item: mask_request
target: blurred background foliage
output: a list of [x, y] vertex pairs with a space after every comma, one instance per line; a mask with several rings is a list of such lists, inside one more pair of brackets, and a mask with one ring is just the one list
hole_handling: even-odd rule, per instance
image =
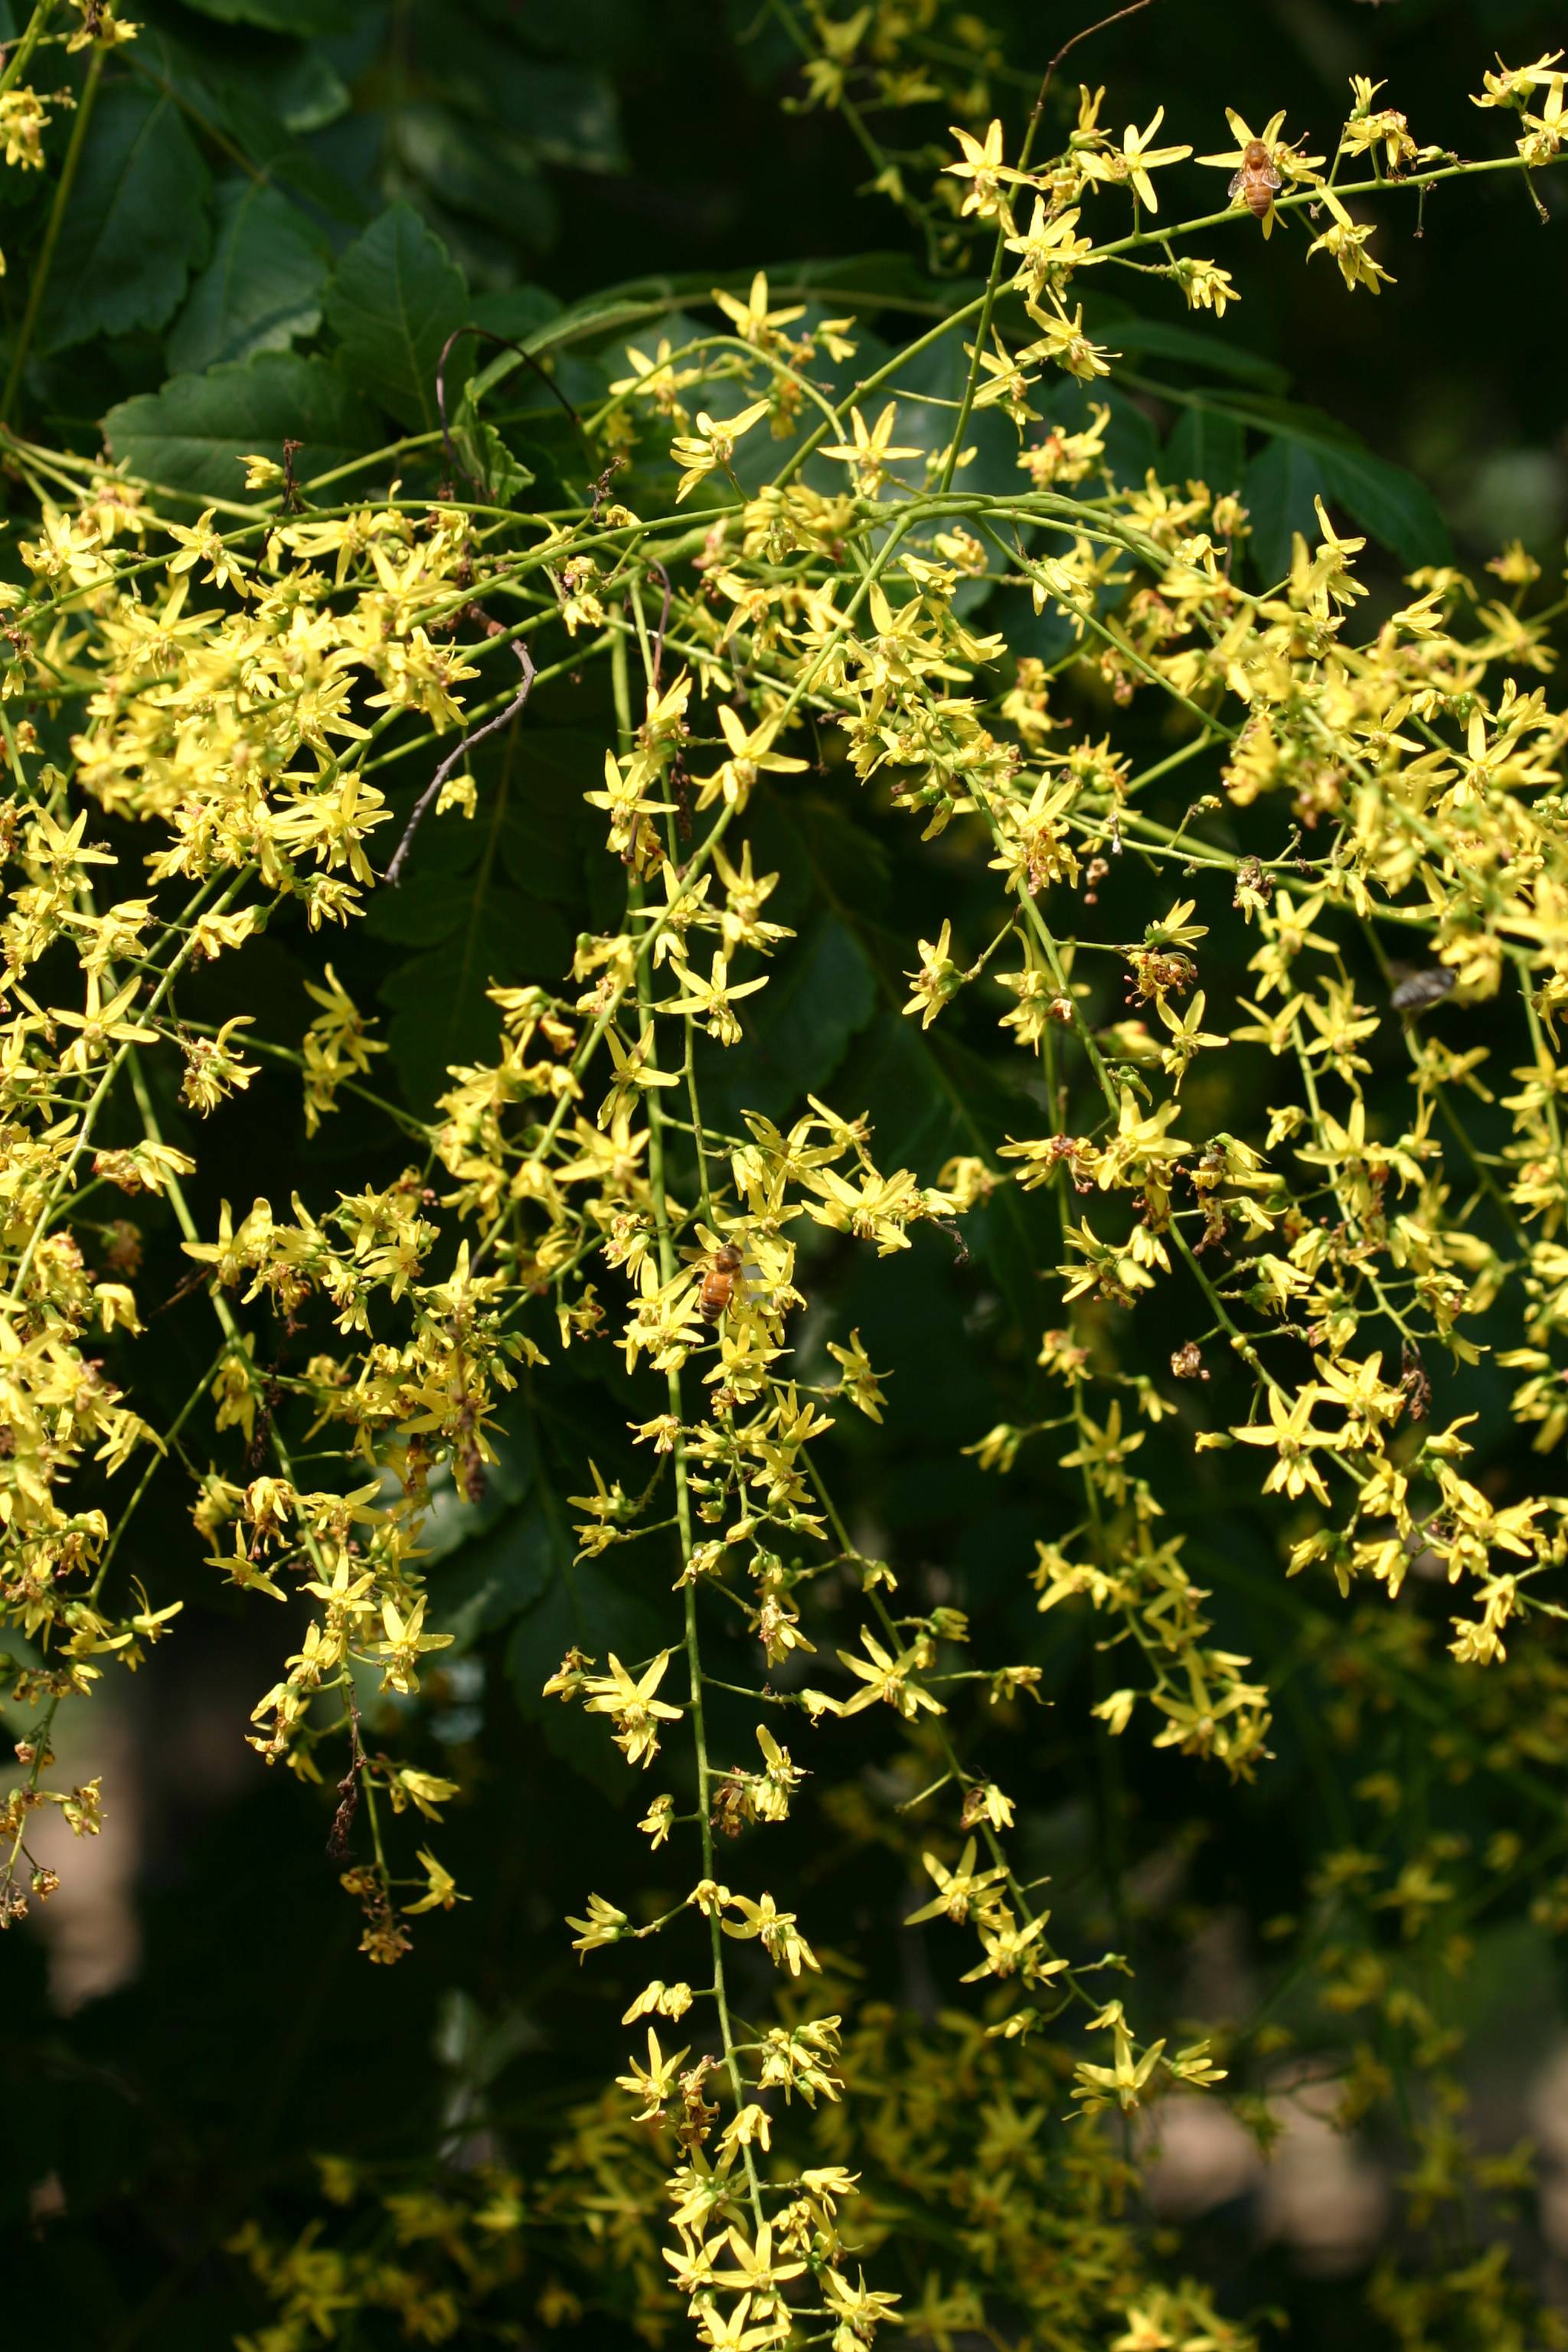
[[[540, 2179], [563, 2109], [597, 2091], [619, 2001], [610, 1976], [579, 1972], [561, 1925], [591, 1847], [604, 1884], [647, 1877], [624, 1772], [599, 1727], [537, 1695], [569, 1641], [646, 1654], [659, 1603], [616, 1559], [570, 1568], [563, 1496], [588, 1457], [639, 1484], [624, 1430], [639, 1403], [606, 1346], [574, 1349], [521, 1402], [484, 1504], [438, 1509], [432, 1539], [441, 1621], [458, 1636], [425, 1723], [427, 1762], [473, 1790], [444, 1832], [443, 1857], [478, 1900], [426, 1934], [395, 1973], [363, 1968], [312, 1792], [268, 1780], [238, 1730], [270, 1667], [278, 1629], [203, 1575], [175, 1480], [136, 1524], [139, 1572], [187, 1602], [180, 1639], [91, 1708], [69, 1769], [111, 1776], [110, 1823], [68, 1892], [6, 1949], [5, 2310], [28, 2342], [206, 2352], [267, 2315], [224, 2243], [250, 2215], [286, 2237], [320, 2211], [312, 2151], [350, 2155], [388, 2180], [477, 2147]], [[103, 96], [19, 381], [22, 420], [87, 450], [100, 446], [208, 496], [233, 483], [232, 457], [309, 419], [310, 464], [433, 424], [433, 357], [455, 325], [532, 335], [613, 287], [688, 298], [766, 266], [775, 286], [872, 285], [950, 300], [836, 114], [783, 108], [800, 88], [785, 37], [752, 0], [163, 0]], [[1037, 1447], [999, 1483], [955, 1447], [1032, 1410], [1058, 1241], [1038, 1200], [1009, 1190], [973, 1219], [966, 1256], [929, 1231], [899, 1263], [864, 1265], [826, 1233], [804, 1247], [803, 1377], [858, 1326], [874, 1364], [898, 1364], [887, 1426], [835, 1436], [863, 1549], [893, 1557], [915, 1591], [972, 1612], [984, 1654], [1038, 1658], [1051, 1701], [1028, 1721], [1025, 1852], [1080, 1945], [1131, 1949], [1163, 2011], [1221, 2021], [1272, 1994], [1308, 2050], [1328, 2032], [1269, 1942], [1321, 1851], [1379, 1833], [1351, 1782], [1381, 1769], [1413, 1821], [1542, 1853], [1474, 1928], [1468, 2068], [1483, 2134], [1502, 2147], [1528, 2126], [1568, 2163], [1568, 2090], [1552, 2093], [1563, 1967], [1539, 1893], [1562, 1861], [1561, 1790], [1514, 1757], [1503, 1780], [1479, 1770], [1500, 1730], [1486, 1677], [1447, 1673], [1441, 1591], [1357, 1618], [1283, 1575], [1249, 1469], [1191, 1453], [1182, 1423], [1151, 1432], [1147, 1457], [1191, 1495], [1190, 1542], [1230, 1645], [1266, 1661], [1279, 1698], [1272, 1766], [1237, 1790], [1087, 1730], [1102, 1663], [1080, 1616], [1034, 1612], [1032, 1541], [1075, 1514], [1071, 1485]], [[1139, 373], [1117, 397], [1122, 461], [1157, 464], [1195, 385], [1233, 411], [1208, 428], [1276, 546], [1322, 487], [1383, 541], [1384, 575], [1455, 549], [1472, 565], [1515, 535], [1550, 562], [1568, 517], [1560, 246], [1512, 175], [1387, 210], [1379, 252], [1396, 278], [1373, 316], [1289, 237], [1227, 241], [1242, 304], [1195, 343], [1173, 293], [1097, 312]], [[833, 747], [752, 814], [756, 866], [782, 876], [769, 913], [801, 934], [737, 1053], [714, 1066], [712, 1115], [793, 1109], [807, 1087], [873, 1118], [881, 1163], [923, 1172], [1018, 1123], [1006, 1056], [976, 990], [925, 1040], [898, 1015], [912, 940], [950, 918], [970, 953], [989, 901], [980, 878], [851, 784]], [[479, 818], [427, 827], [409, 887], [384, 897], [338, 960], [359, 1001], [379, 1004], [403, 1100], [424, 1113], [446, 1067], [489, 1041], [485, 982], [557, 979], [577, 929], [616, 915], [582, 802], [614, 724], [601, 673], [541, 693], [515, 769], [516, 733], [476, 757]], [[1417, 137], [1476, 152], [1481, 121], [1466, 100], [1495, 50], [1532, 56], [1563, 33], [1562, 7], [1515, 0], [1167, 0], [1074, 59], [1121, 123], [1166, 107], [1170, 136], [1217, 144], [1226, 107], [1329, 133], [1353, 69], [1384, 77]], [[1148, 2228], [1188, 2227], [1188, 2261], [1237, 2315], [1277, 2306], [1302, 2347], [1389, 2343], [1360, 2292], [1390, 2229], [1389, 2151], [1302, 2128], [1268, 2175], [1232, 2142], [1170, 2156]], [[952, 1999], [924, 1937], [879, 1927], [908, 1907], [909, 1853], [876, 1824], [891, 1794], [879, 1725], [861, 1717], [863, 1777], [832, 1818], [788, 1827], [815, 1911], [917, 2009]], [[310, 1013], [287, 942], [266, 940], [207, 981], [205, 1018], [255, 1013], [258, 1035], [297, 1036]], [[613, 2279], [577, 2326], [567, 2233], [546, 2230], [523, 2286], [493, 2316], [534, 2342], [542, 2283], [571, 2341], [631, 2341]], [[203, 1223], [278, 1160], [279, 1097], [257, 1089], [203, 1138]], [[1037, 0], [994, 0], [985, 13], [1020, 78], [989, 92], [1013, 127], [1070, 19]], [[515, 391], [506, 440], [522, 504], [575, 463], [569, 427], [537, 383]], [[5, 333], [17, 337], [47, 190], [15, 173], [0, 180]], [[321, 1179], [387, 1180], [400, 1159], [351, 1112], [317, 1139]], [[1547, 2193], [1506, 2224], [1551, 2282], [1568, 2232], [1550, 2160]], [[571, 330], [557, 380], [584, 399], [622, 363], [624, 343]], [[171, 1306], [161, 1355], [170, 1401], [200, 1373], [205, 1325]], [[1478, 1367], [1458, 1397], [1495, 1452], [1510, 1444], [1502, 1380]], [[1131, 877], [1110, 878], [1103, 919], [1135, 934], [1148, 911]], [[142, 1222], [172, 1297], [184, 1265], [154, 1204]], [[1199, 1125], [1223, 1125], [1228, 1076], [1192, 1082]], [[1205, 967], [1211, 1006], [1247, 991], [1217, 957]], [[1543, 1728], [1566, 1703], [1542, 1682]]]

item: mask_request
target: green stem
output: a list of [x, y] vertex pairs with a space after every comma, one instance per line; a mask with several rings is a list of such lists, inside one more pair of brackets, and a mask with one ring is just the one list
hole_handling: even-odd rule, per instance
[[946, 451], [939, 487], [944, 494], [951, 488], [977, 391], [983, 354], [990, 327], [1005, 255], [1005, 243], [1008, 223], [1005, 211], [999, 224], [992, 265], [979, 310], [970, 366], [951, 441]]
[[[88, 1607], [96, 1607], [109, 1570], [126, 1530], [166, 1457], [166, 1445], [175, 1438], [209, 1388], [229, 1350], [226, 1339], [164, 1433], [165, 1451], [154, 1448], [105, 1549], [85, 1597]], [[37, 1724], [29, 1735], [36, 1749], [24, 1786], [30, 1799], [36, 1792], [42, 1774], [53, 1726], [62, 1701], [58, 1693], [50, 1697]], [[31, 1808], [24, 1811], [9, 1852], [0, 1870], [0, 1895], [10, 1890], [25, 1845], [26, 1830]]]
[[[679, 1367], [671, 1365], [666, 1374], [668, 1408], [680, 1429], [673, 1449], [677, 1520], [683, 1570], [684, 1621], [683, 1636], [689, 1682], [689, 1716], [695, 1757], [703, 1878], [716, 1880], [716, 1854], [711, 1821], [711, 1770], [708, 1750], [695, 1580], [690, 1567], [695, 1543], [686, 1451], [683, 1388]], [[657, 1087], [647, 1091], [649, 1184], [653, 1200], [661, 1278], [668, 1286], [678, 1275], [666, 1174], [664, 1125]], [[735, 2045], [726, 1985], [721, 1927], [716, 1906], [708, 1912], [713, 1973], [713, 1990], [730, 2087], [737, 2112], [746, 2104], [744, 2082]], [[624, 750], [632, 739], [626, 674], [626, 637], [618, 634], [614, 646], [614, 676], [618, 728]], [[658, 1068], [651, 973], [646, 960], [637, 965], [637, 988], [650, 1071]], [[760, 2185], [751, 2147], [745, 2145], [742, 2154], [754, 2220], [760, 2230], [763, 2220]], [[629, 908], [641, 904], [641, 885], [634, 880], [628, 890]]]
[[[31, 274], [28, 295], [0, 403], [0, 423], [9, 419], [19, 385], [83, 149], [102, 73], [106, 51], [94, 48], [58, 182], [56, 188], [38, 256]], [[9, 73], [0, 88], [9, 85]]]
[[[870, 590], [882, 574], [910, 527], [904, 517], [899, 518], [834, 629], [811, 662], [805, 665], [775, 718], [775, 731], [782, 732], [849, 630]], [[617, 983], [579, 1044], [569, 1067], [574, 1079], [580, 1077], [592, 1060], [605, 1034], [616, 1018], [626, 992], [626, 982]], [[684, 868], [682, 878], [688, 886], [705, 870], [738, 811], [739, 803], [728, 802]], [[670, 910], [667, 908], [643, 927], [632, 957], [637, 986], [648, 968], [654, 946], [668, 927]], [[532, 1157], [541, 1160], [553, 1143], [573, 1108], [574, 1097], [564, 1091], [532, 1149]], [[617, 633], [614, 642], [625, 658], [626, 634]], [[482, 1242], [472, 1261], [477, 1268], [487, 1250]]]
[[[132, 1048], [123, 1041], [107, 1066], [85, 1108], [80, 1127], [67, 1160], [58, 1175], [38, 1217], [34, 1221], [5, 1303], [13, 1307], [18, 1302], [38, 1245], [47, 1235], [55, 1212], [67, 1190], [119, 1072]], [[196, 944], [192, 931], [174, 955], [163, 977], [146, 1004], [143, 1018], [158, 1011]], [[221, 915], [249, 880], [253, 870], [247, 866], [235, 877], [212, 911]], [[204, 883], [179, 919], [181, 925], [191, 924], [213, 886], [210, 881]]]
[[[1005, 1885], [1026, 1926], [1032, 1925], [1037, 1915], [1016, 1875], [995, 1828], [984, 1814], [976, 1825], [994, 1864], [1004, 1871]], [[813, 1459], [803, 1445], [799, 1458], [821, 1503], [841, 1551], [850, 1562], [861, 1558]], [[981, 1783], [963, 1764], [945, 1722], [938, 1717], [925, 1728], [935, 1737], [948, 1769], [943, 1780], [954, 1780], [966, 1790]], [[868, 1596], [896, 1655], [904, 1648], [902, 1636], [878, 1588]], [[1093, 2009], [1100, 2005], [1078, 1982], [1074, 1970], [1064, 1971], [1063, 1982], [1073, 1996]], [[1060, 1957], [1047, 1939], [1042, 1937], [1038, 1947], [1047, 1959]], [[930, 1788], [921, 1796], [933, 1793]]]
[[26, 69], [39, 40], [57, 5], [58, 0], [37, 0], [26, 27], [0, 76], [0, 96], [10, 90]]

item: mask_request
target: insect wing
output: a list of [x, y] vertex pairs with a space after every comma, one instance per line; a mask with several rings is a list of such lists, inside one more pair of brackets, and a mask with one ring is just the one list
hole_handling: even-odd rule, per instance
[[1390, 1001], [1392, 1008], [1402, 1013], [1416, 1012], [1445, 998], [1456, 986], [1457, 975], [1452, 968], [1437, 966], [1423, 969], [1407, 975], [1392, 992]]

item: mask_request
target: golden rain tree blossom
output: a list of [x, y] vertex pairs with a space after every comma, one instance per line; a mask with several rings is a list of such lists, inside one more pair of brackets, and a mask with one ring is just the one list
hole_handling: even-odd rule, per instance
[[[480, 1926], [538, 1838], [538, 1790], [483, 1807], [502, 1618], [511, 1691], [564, 1749], [645, 1792], [605, 1851], [566, 1830], [574, 1892], [556, 1948], [647, 2045], [546, 2103], [541, 2161], [513, 2168], [506, 2099], [464, 2105], [520, 2011], [454, 2009], [465, 2074], [447, 2158], [412, 2183], [326, 2155], [323, 2221], [237, 2220], [231, 2248], [269, 2320], [254, 2352], [395, 2326], [411, 2341], [620, 2325], [653, 2341], [868, 2352], [879, 2336], [1253, 2352], [1254, 2323], [1218, 2317], [1129, 2197], [1168, 2100], [1221, 2102], [1266, 2145], [1310, 2057], [1346, 2130], [1371, 2115], [1401, 2155], [1399, 2245], [1373, 2277], [1377, 2326], [1401, 2342], [1547, 2339], [1505, 2249], [1457, 2268], [1426, 2216], [1479, 2211], [1529, 2168], [1473, 2144], [1452, 1993], [1473, 1927], [1528, 1875], [1529, 1927], [1568, 1933], [1568, 1884], [1478, 1792], [1552, 1811], [1567, 1685], [1568, 1010], [1562, 593], [1550, 550], [1510, 546], [1473, 579], [1439, 550], [1374, 597], [1366, 545], [1397, 495], [1333, 444], [1321, 497], [1276, 530], [1241, 467], [1281, 446], [1267, 404], [1225, 403], [1232, 478], [1184, 419], [1184, 462], [1127, 429], [1145, 343], [1093, 307], [1102, 288], [1180, 291], [1184, 364], [1237, 295], [1226, 258], [1251, 210], [1286, 270], [1324, 252], [1349, 290], [1378, 290], [1371, 209], [1479, 168], [1419, 145], [1358, 74], [1331, 161], [1285, 140], [1284, 110], [1199, 163], [1237, 175], [1227, 215], [1183, 167], [1173, 101], [1116, 136], [1086, 89], [1008, 131], [1021, 69], [971, 12], [779, 1], [795, 103], [829, 111], [929, 247], [921, 287], [858, 284], [803, 266], [576, 310], [434, 391], [470, 307], [461, 272], [411, 209], [397, 208], [336, 262], [321, 323], [263, 355], [250, 389], [299, 382], [327, 417], [388, 404], [384, 446], [343, 456], [244, 415], [218, 479], [217, 442], [30, 422], [60, 359], [30, 342], [44, 277], [16, 308], [6, 446], [16, 575], [0, 585], [0, 1601], [16, 1784], [1, 1801], [0, 1922], [50, 1899], [58, 1882], [32, 1840], [51, 1811], [75, 1838], [113, 1826], [113, 1777], [55, 1768], [54, 1726], [178, 1636], [188, 1568], [280, 1640], [235, 1727], [315, 1804], [363, 1954], [398, 1963], [416, 1935]], [[1334, 1800], [1325, 1841], [1249, 1962], [1271, 1989], [1211, 2042], [1184, 2034], [1149, 1955], [1117, 1840], [1131, 1823], [1142, 1885], [1185, 1867], [1234, 1783], [1271, 1802], [1281, 1673]], [[52, 220], [30, 269], [69, 249], [71, 175], [133, 85], [134, 27], [100, 0], [43, 9], [0, 72], [0, 147]], [[1538, 174], [1564, 149], [1561, 52], [1486, 74], [1475, 104], [1506, 118], [1487, 170]], [[402, 271], [420, 252], [452, 315], [390, 393], [355, 342], [411, 314]], [[552, 456], [546, 491], [492, 397], [522, 353]], [[1095, 1751], [1162, 1791], [1134, 1812], [1096, 1766], [1089, 1863], [1073, 1856], [1074, 1774]], [[891, 121], [940, 95], [952, 151], [886, 144]], [[143, 1544], [142, 1498], [183, 1496], [189, 1542]], [[125, 404], [166, 422], [214, 379], [184, 373]], [[1386, 1735], [1402, 1722], [1434, 1768], [1406, 1801]], [[396, 248], [376, 301], [355, 305], [365, 245]], [[921, 1482], [945, 1461], [955, 1533]]]
[[677, 501], [683, 500], [696, 486], [715, 469], [729, 474], [735, 444], [768, 412], [766, 400], [752, 403], [729, 418], [717, 422], [704, 411], [698, 411], [695, 434], [676, 436], [671, 445], [671, 457], [684, 468], [676, 492]]

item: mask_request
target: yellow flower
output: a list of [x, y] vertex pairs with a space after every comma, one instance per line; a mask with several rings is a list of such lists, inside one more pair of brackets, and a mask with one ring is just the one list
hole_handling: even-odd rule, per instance
[[804, 772], [808, 764], [805, 759], [774, 751], [773, 747], [782, 721], [777, 718], [765, 718], [749, 731], [731, 704], [721, 704], [717, 716], [730, 755], [712, 774], [700, 782], [698, 805], [700, 810], [720, 801], [739, 810], [744, 807], [760, 776], [766, 773], [795, 773]]
[[[78, 1033], [58, 1061], [61, 1071], [87, 1073], [100, 1057], [110, 1044], [127, 1045], [156, 1043], [158, 1032], [128, 1019], [130, 1009], [142, 990], [140, 981], [127, 982], [106, 1003], [101, 1001], [98, 972], [89, 968], [85, 982], [85, 1010], [81, 1013], [53, 1007], [49, 1016], [53, 1022]], [[19, 989], [16, 992], [29, 1006], [32, 1001]]]
[[582, 1919], [569, 1916], [565, 1924], [578, 1930], [573, 1948], [584, 1958], [589, 1950], [620, 1941], [625, 1934], [632, 1932], [627, 1916], [602, 1896], [592, 1893], [588, 1898], [588, 1917]]
[[950, 958], [952, 922], [944, 919], [937, 942], [921, 940], [919, 943], [922, 961], [919, 972], [904, 975], [912, 982], [912, 993], [902, 1009], [906, 1016], [920, 1013], [922, 1030], [927, 1028], [963, 983], [966, 975]]
[[51, 120], [47, 106], [59, 100], [46, 101], [32, 89], [24, 85], [0, 94], [0, 140], [4, 140], [4, 159], [7, 167], [41, 170], [45, 162], [41, 136]]
[[[1247, 165], [1248, 150], [1264, 150], [1264, 171], [1274, 174], [1276, 180], [1314, 186], [1320, 184], [1317, 175], [1324, 159], [1298, 153], [1292, 144], [1280, 141], [1286, 110], [1282, 108], [1270, 117], [1260, 133], [1255, 133], [1236, 110], [1226, 108], [1226, 118], [1237, 144], [1233, 149], [1196, 158], [1200, 165], [1228, 170], [1234, 173], [1229, 194], [1232, 205], [1244, 205], [1248, 201], [1243, 169]], [[1264, 238], [1271, 236], [1275, 216], [1272, 203], [1259, 218]]]
[[1000, 119], [993, 119], [982, 142], [958, 125], [950, 128], [962, 151], [961, 161], [943, 166], [945, 173], [971, 183], [961, 208], [961, 216], [973, 215], [983, 221], [1006, 213], [1005, 188], [1027, 181], [1028, 175], [1003, 163], [1004, 132]]
[[663, 1004], [660, 1009], [668, 1013], [689, 1013], [702, 1022], [710, 1036], [722, 1045], [732, 1045], [740, 1040], [742, 1026], [731, 1008], [734, 1001], [757, 992], [766, 985], [765, 976], [741, 983], [729, 981], [727, 958], [717, 952], [712, 957], [710, 978], [705, 981], [682, 962], [675, 967], [686, 993]]
[[647, 1767], [658, 1751], [658, 1727], [659, 1722], [679, 1720], [683, 1710], [654, 1696], [668, 1667], [670, 1651], [661, 1651], [636, 1682], [613, 1653], [607, 1654], [608, 1674], [584, 1679], [586, 1712], [610, 1715], [616, 1722], [615, 1738], [630, 1765]]
[[1346, 285], [1352, 291], [1359, 284], [1376, 295], [1382, 284], [1394, 281], [1365, 251], [1365, 245], [1374, 232], [1374, 223], [1355, 223], [1345, 207], [1331, 189], [1323, 189], [1322, 200], [1332, 216], [1330, 226], [1308, 247], [1308, 258], [1325, 249], [1336, 259]]
[[643, 2102], [633, 2120], [639, 2122], [658, 2119], [673, 2093], [676, 2074], [689, 2050], [685, 2048], [666, 2057], [652, 2026], [647, 2029], [647, 2062], [645, 2067], [635, 2059], [628, 2061], [629, 2072], [616, 2078], [617, 2086]]
[[758, 1938], [776, 1966], [785, 1968], [792, 1977], [798, 1977], [803, 1967], [816, 1972], [820, 1965], [797, 1927], [795, 1914], [780, 1911], [772, 1895], [764, 1893], [759, 1902], [744, 1896], [726, 1896], [726, 1904], [742, 1915], [736, 1919], [723, 1917], [721, 1923], [724, 1934], [741, 1939]]
[[1005, 1867], [997, 1865], [977, 1873], [974, 1869], [977, 1849], [975, 1839], [968, 1839], [955, 1870], [950, 1871], [931, 1853], [921, 1853], [922, 1864], [940, 1889], [935, 1898], [905, 1916], [904, 1925], [912, 1927], [942, 1915], [960, 1925], [967, 1918], [972, 1903], [1007, 1876]]
[[1292, 1500], [1309, 1491], [1326, 1506], [1330, 1497], [1309, 1449], [1335, 1443], [1312, 1428], [1310, 1414], [1320, 1391], [1311, 1386], [1289, 1402], [1277, 1386], [1268, 1391], [1268, 1422], [1230, 1430], [1236, 1442], [1273, 1448], [1279, 1456], [1265, 1480], [1264, 1492], [1284, 1491]]
[[913, 445], [893, 446], [891, 436], [896, 424], [897, 404], [889, 401], [882, 409], [873, 427], [868, 428], [858, 406], [850, 414], [855, 440], [826, 446], [818, 453], [824, 457], [848, 465], [854, 471], [861, 496], [876, 498], [889, 475], [889, 462], [922, 456], [922, 449]]
[[458, 1903], [472, 1899], [459, 1894], [450, 1874], [427, 1849], [419, 1849], [417, 1857], [426, 1874], [427, 1891], [417, 1899], [403, 1906], [405, 1915], [422, 1914], [437, 1908], [450, 1910]]
[[1157, 210], [1157, 199], [1149, 171], [1190, 157], [1193, 151], [1189, 144], [1155, 148], [1152, 143], [1163, 118], [1164, 107], [1158, 107], [1146, 130], [1141, 131], [1130, 124], [1124, 131], [1121, 152], [1128, 178], [1140, 200], [1152, 211]]
[[784, 340], [778, 331], [803, 317], [805, 308], [801, 304], [771, 311], [769, 308], [769, 290], [766, 274], [759, 270], [752, 278], [748, 299], [743, 302], [719, 289], [713, 289], [711, 299], [731, 321], [738, 336], [763, 351], [775, 351]]
[[722, 471], [734, 482], [731, 462], [735, 445], [767, 412], [769, 404], [763, 400], [752, 403], [730, 418], [717, 422], [705, 411], [698, 412], [695, 435], [676, 436], [671, 444], [671, 456], [684, 468], [675, 495], [679, 505], [710, 471]]

